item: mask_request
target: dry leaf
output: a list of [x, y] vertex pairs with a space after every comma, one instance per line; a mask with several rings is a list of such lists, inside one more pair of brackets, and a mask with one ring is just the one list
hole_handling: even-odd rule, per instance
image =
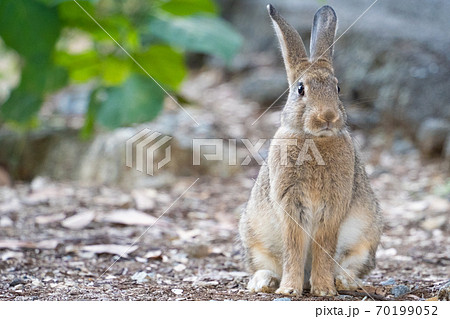
[[147, 252], [144, 256], [144, 258], [151, 259], [162, 259], [162, 251], [160, 250], [154, 250]]
[[85, 227], [94, 219], [95, 215], [96, 214], [92, 211], [88, 211], [80, 213], [79, 213], [70, 217], [69, 217], [61, 222], [61, 225], [66, 228], [73, 229], [81, 229]]
[[55, 222], [58, 222], [64, 219], [67, 216], [63, 213], [58, 213], [60, 214], [43, 215], [39, 216], [36, 217], [35, 222], [38, 224], [47, 224]]
[[0, 240], [0, 248], [15, 249], [24, 248], [33, 249], [37, 248], [38, 249], [55, 249], [58, 244], [58, 242], [57, 241], [52, 239], [48, 240], [43, 240], [38, 242], [26, 241], [12, 239], [10, 240]]
[[129, 209], [125, 210], [116, 210], [112, 212], [99, 215], [96, 219], [97, 221], [114, 223], [128, 225], [135, 225], [150, 226], [156, 223], [157, 218], [140, 211], [133, 209]]
[[9, 251], [5, 251], [4, 253], [0, 255], [0, 260], [4, 261], [10, 259], [14, 258], [15, 259], [19, 260], [23, 258], [24, 254], [21, 252]]
[[86, 251], [98, 254], [102, 254], [103, 253], [117, 255], [124, 257], [138, 249], [138, 246], [123, 245], [107, 244], [100, 244], [98, 245], [92, 245], [84, 246], [80, 247], [80, 250]]

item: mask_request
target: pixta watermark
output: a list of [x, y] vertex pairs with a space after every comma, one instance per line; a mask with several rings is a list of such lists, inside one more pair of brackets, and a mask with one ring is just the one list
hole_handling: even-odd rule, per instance
[[[226, 161], [229, 166], [248, 166], [253, 160], [259, 165], [264, 165], [266, 160], [260, 152], [266, 147], [278, 148], [279, 160], [279, 165], [284, 166], [298, 166], [302, 165], [306, 162], [314, 163], [321, 166], [326, 165], [313, 139], [306, 139], [301, 143], [296, 139], [259, 139], [253, 142], [249, 139], [196, 138], [192, 140], [192, 165], [197, 166], [202, 165], [202, 161]], [[163, 134], [149, 129], [144, 129], [126, 141], [126, 166], [133, 167], [137, 170], [150, 175], [154, 174], [155, 168], [159, 170], [171, 161], [171, 144], [172, 137]], [[298, 154], [294, 162], [289, 154]], [[242, 157], [242, 148], [248, 153]], [[160, 156], [154, 156], [158, 153], [159, 154], [163, 153], [162, 160]], [[296, 151], [292, 152], [291, 148], [296, 148]]]

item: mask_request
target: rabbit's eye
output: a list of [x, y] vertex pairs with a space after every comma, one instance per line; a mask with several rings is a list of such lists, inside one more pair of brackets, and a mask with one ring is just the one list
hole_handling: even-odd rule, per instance
[[338, 93], [340, 93], [340, 87], [338, 85], [337, 88]]
[[298, 89], [298, 91], [299, 95], [304, 96], [304, 87], [303, 82], [299, 82]]

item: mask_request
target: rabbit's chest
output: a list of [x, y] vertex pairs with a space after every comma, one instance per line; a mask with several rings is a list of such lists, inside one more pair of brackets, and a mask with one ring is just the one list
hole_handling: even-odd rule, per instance
[[303, 157], [304, 161], [298, 160], [292, 167], [291, 176], [296, 179], [296, 184], [298, 184], [299, 197], [303, 197], [304, 205], [312, 212], [321, 211], [323, 207], [331, 205], [339, 205], [342, 203], [347, 203], [351, 198], [354, 179], [354, 151], [352, 145], [343, 140], [336, 139], [330, 141], [318, 139], [309, 141], [310, 145], [306, 154], [305, 151], [306, 147], [298, 147], [296, 151], [291, 153], [293, 157], [298, 159]]

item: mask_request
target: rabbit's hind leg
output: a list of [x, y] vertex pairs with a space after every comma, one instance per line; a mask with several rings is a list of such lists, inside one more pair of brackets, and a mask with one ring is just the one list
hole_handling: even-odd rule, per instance
[[253, 292], [261, 292], [270, 293], [275, 291], [279, 287], [281, 275], [281, 267], [273, 256], [259, 245], [250, 248], [250, 259], [249, 261], [250, 265], [250, 269], [255, 269], [255, 271], [247, 286], [247, 289]]
[[360, 242], [344, 252], [341, 257], [339, 263], [336, 267], [336, 286], [337, 290], [353, 290], [362, 286], [362, 283], [360, 279], [372, 269], [374, 265], [374, 254], [372, 254], [372, 250], [368, 242]]

